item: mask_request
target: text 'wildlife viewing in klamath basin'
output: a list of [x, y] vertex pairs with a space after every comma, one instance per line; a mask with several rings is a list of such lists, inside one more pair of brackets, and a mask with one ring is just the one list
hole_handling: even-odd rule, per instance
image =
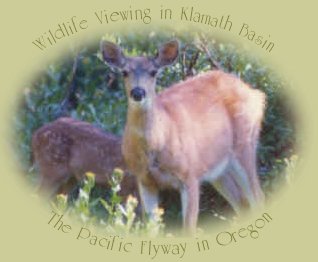
[[91, 24], [104, 26], [108, 26], [112, 24], [127, 24], [132, 25], [140, 23], [144, 25], [147, 25], [154, 21], [164, 21], [173, 23], [175, 21], [181, 21], [184, 23], [205, 25], [210, 30], [219, 30], [233, 33], [244, 39], [249, 41], [258, 46], [267, 52], [271, 52], [274, 48], [275, 44], [271, 39], [270, 34], [256, 32], [255, 28], [252, 28], [246, 21], [234, 21], [230, 14], [222, 14], [203, 12], [194, 7], [181, 7], [178, 9], [165, 8], [161, 5], [158, 9], [144, 8], [134, 8], [130, 5], [129, 8], [121, 10], [102, 9], [94, 11], [87, 17], [81, 17], [75, 15], [64, 21], [59, 22], [48, 30], [37, 37], [32, 42], [33, 45], [40, 50], [44, 50], [54, 45], [60, 40], [80, 33], [87, 30]]

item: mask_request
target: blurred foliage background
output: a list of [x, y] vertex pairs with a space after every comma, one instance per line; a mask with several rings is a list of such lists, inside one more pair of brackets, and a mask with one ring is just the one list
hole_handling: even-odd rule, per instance
[[[175, 33], [168, 29], [159, 33], [153, 32], [128, 32], [120, 34], [113, 34], [104, 36], [109, 40], [114, 41], [122, 47], [126, 55], [155, 55], [159, 45], [172, 38], [177, 38], [180, 42], [180, 54], [178, 60], [174, 65], [164, 69], [158, 77], [157, 83], [159, 91], [174, 83], [203, 72], [218, 68], [236, 75], [253, 87], [264, 91], [267, 96], [266, 114], [264, 119], [258, 151], [258, 169], [263, 189], [269, 200], [274, 192], [289, 180], [290, 171], [294, 166], [297, 159], [294, 111], [292, 103], [288, 97], [287, 83], [283, 80], [272, 70], [256, 57], [251, 56], [248, 51], [231, 43], [209, 37], [199, 32]], [[32, 165], [30, 147], [32, 133], [38, 128], [44, 124], [54, 120], [66, 112], [74, 118], [90, 122], [106, 131], [121, 135], [124, 127], [127, 107], [122, 78], [119, 72], [103, 63], [99, 52], [99, 41], [89, 46], [72, 52], [68, 57], [54, 62], [32, 81], [24, 87], [23, 96], [16, 112], [13, 124], [16, 136], [15, 147], [22, 163], [22, 167], [31, 183], [36, 184], [37, 174]], [[230, 208], [224, 200], [208, 185], [203, 185], [201, 200], [201, 220], [211, 216], [219, 220], [227, 219], [227, 212]], [[181, 221], [180, 202], [174, 191], [169, 194], [163, 194], [163, 203], [170, 202], [165, 211], [165, 221], [177, 219]], [[169, 198], [176, 198], [172, 203]], [[74, 62], [76, 69], [74, 75]]]

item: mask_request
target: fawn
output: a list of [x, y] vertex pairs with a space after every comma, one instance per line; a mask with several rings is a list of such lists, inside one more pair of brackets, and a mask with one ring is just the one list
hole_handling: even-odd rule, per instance
[[[32, 139], [32, 151], [35, 162], [39, 169], [40, 179], [40, 186], [39, 190], [44, 193], [51, 194], [56, 192], [63, 193], [69, 192], [74, 183], [68, 183], [82, 181], [86, 172], [93, 172], [95, 176], [96, 185], [107, 186], [112, 173], [115, 168], [121, 168], [124, 172], [126, 169], [121, 152], [121, 138], [110, 133], [106, 133], [89, 123], [77, 120], [67, 117], [62, 117], [52, 122], [46, 124], [34, 132]], [[138, 197], [138, 190], [135, 177], [126, 172], [121, 183], [121, 191], [118, 193], [125, 198], [130, 194]]]
[[144, 211], [151, 216], [152, 212], [158, 205], [158, 191], [163, 188], [170, 187], [177, 189], [180, 193], [181, 197], [184, 228], [191, 232], [195, 231], [199, 209], [199, 192], [201, 182], [208, 181], [223, 195], [238, 214], [247, 206], [251, 208], [263, 204], [264, 199], [257, 173], [256, 164], [256, 149], [265, 107], [265, 94], [258, 90], [253, 89], [238, 78], [230, 74], [218, 70], [205, 73], [176, 84], [158, 94], [155, 91], [156, 78], [161, 68], [172, 64], [178, 56], [178, 41], [174, 40], [161, 45], [155, 57], [126, 57], [118, 46], [108, 41], [101, 41], [101, 51], [105, 62], [120, 69], [125, 79], [125, 88], [128, 101], [127, 120], [123, 138], [122, 151], [128, 170], [137, 177], [141, 200]]
[[[68, 84], [65, 97], [61, 102], [60, 107], [54, 116], [57, 120], [44, 125], [34, 132], [32, 139], [32, 153], [35, 163], [39, 169], [40, 185], [39, 190], [43, 193], [50, 195], [54, 193], [68, 193], [75, 185], [75, 184], [83, 179], [86, 172], [93, 172], [95, 175], [96, 184], [103, 186], [107, 186], [114, 168], [120, 168], [127, 172], [121, 152], [121, 138], [110, 133], [106, 133], [89, 123], [73, 119], [68, 116], [71, 110], [76, 109], [79, 102], [77, 96], [79, 86], [77, 82], [77, 73], [81, 55], [78, 53], [74, 60], [71, 72], [70, 81]], [[125, 172], [121, 184], [121, 191], [118, 193], [125, 198], [130, 194], [138, 197], [138, 191], [136, 182], [134, 177]]]

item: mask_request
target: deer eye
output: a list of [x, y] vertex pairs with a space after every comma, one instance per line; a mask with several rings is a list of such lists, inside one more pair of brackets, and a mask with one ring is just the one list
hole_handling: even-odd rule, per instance
[[151, 70], [149, 73], [151, 77], [155, 77], [157, 73], [157, 70]]
[[122, 73], [124, 77], [127, 77], [128, 75], [128, 71], [126, 70], [122, 70]]

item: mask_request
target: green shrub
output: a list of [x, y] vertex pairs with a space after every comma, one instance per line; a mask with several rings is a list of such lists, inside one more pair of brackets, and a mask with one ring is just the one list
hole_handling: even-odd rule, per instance
[[[144, 219], [144, 223], [136, 214], [136, 208], [138, 204], [138, 200], [132, 196], [128, 196], [126, 202], [122, 204], [122, 200], [118, 193], [120, 190], [120, 185], [123, 174], [123, 170], [115, 169], [112, 176], [111, 185], [111, 194], [109, 199], [104, 199], [100, 197], [96, 198], [91, 198], [91, 192], [95, 185], [95, 175], [92, 173], [87, 173], [82, 185], [79, 189], [78, 197], [73, 201], [69, 203], [67, 195], [60, 194], [50, 203], [55, 212], [67, 216], [72, 219], [77, 220], [82, 224], [98, 227], [102, 227], [104, 232], [108, 234], [120, 234], [121, 236], [134, 235], [147, 235], [153, 237], [163, 234], [163, 230], [164, 226], [162, 220], [163, 210], [159, 208], [152, 219]], [[94, 213], [94, 208], [99, 202], [101, 203], [106, 212], [103, 216]]]

